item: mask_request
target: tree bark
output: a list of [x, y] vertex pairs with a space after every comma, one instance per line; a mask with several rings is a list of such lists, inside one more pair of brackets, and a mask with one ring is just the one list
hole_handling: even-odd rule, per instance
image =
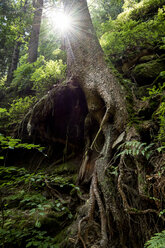
[[16, 69], [17, 69], [17, 65], [19, 60], [19, 56], [21, 43], [22, 42], [16, 41], [15, 44], [12, 57], [11, 65], [10, 65], [7, 77], [7, 83], [10, 84], [12, 82], [13, 78], [13, 74]]
[[[86, 99], [89, 113], [87, 117], [96, 120], [99, 126], [99, 129], [94, 140], [90, 142], [90, 147], [85, 149], [93, 150], [94, 144], [100, 131], [104, 136], [104, 142], [100, 156], [95, 162], [96, 171], [99, 185], [103, 194], [107, 217], [103, 221], [104, 225], [108, 225], [108, 215], [112, 214], [117, 227], [118, 232], [121, 234], [120, 241], [122, 244], [123, 240], [123, 230], [122, 230], [124, 219], [123, 212], [117, 202], [117, 190], [114, 178], [108, 178], [106, 174], [106, 169], [112, 155], [112, 145], [118, 136], [124, 129], [127, 122], [127, 113], [125, 99], [120, 85], [107, 66], [104, 59], [104, 55], [97, 38], [92, 23], [88, 9], [86, 0], [78, 0], [73, 2], [72, 0], [63, 0], [65, 10], [72, 18], [72, 30], [66, 34], [65, 41], [67, 53], [68, 77], [74, 78], [79, 82], [80, 86], [84, 92]], [[104, 233], [100, 242], [100, 247], [107, 247], [108, 240], [104, 237], [108, 237]], [[98, 205], [100, 205], [98, 200]]]
[[119, 134], [123, 129], [127, 120], [127, 112], [125, 102], [121, 88], [116, 80], [108, 68], [104, 60], [104, 55], [97, 38], [94, 30], [88, 10], [87, 4], [85, 0], [78, 0], [74, 2], [74, 6], [72, 0], [63, 0], [65, 9], [72, 18], [73, 22], [71, 32], [68, 32], [65, 37], [66, 41], [67, 57], [68, 73], [68, 77], [76, 77], [79, 81], [82, 88], [86, 96], [89, 112], [93, 118], [97, 120], [100, 125], [104, 117], [106, 116], [104, 123], [113, 123]]
[[43, 0], [33, 0], [33, 5], [35, 9], [35, 11], [33, 21], [32, 27], [31, 36], [29, 44], [28, 55], [28, 62], [31, 63], [35, 62], [37, 60], [38, 48], [39, 39], [40, 29], [42, 13], [43, 4]]
[[[22, 42], [19, 41], [20, 36], [20, 34], [15, 42], [15, 45], [14, 45], [12, 57], [10, 66], [9, 66], [7, 78], [7, 82], [9, 85], [12, 81], [13, 79], [13, 75], [14, 71], [18, 68], [17, 67], [19, 61], [20, 47], [22, 43]], [[23, 11], [24, 14], [26, 14], [27, 8], [28, 0], [27, 0], [23, 3], [25, 4], [23, 5], [21, 0], [21, 6], [20, 6], [22, 11]]]

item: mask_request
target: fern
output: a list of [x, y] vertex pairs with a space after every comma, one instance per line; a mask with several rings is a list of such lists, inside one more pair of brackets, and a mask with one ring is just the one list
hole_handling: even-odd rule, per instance
[[145, 156], [147, 160], [151, 157], [153, 150], [152, 152], [151, 148], [154, 144], [152, 143], [148, 145], [146, 144], [148, 143], [142, 143], [138, 141], [135, 140], [131, 141], [127, 141], [119, 146], [117, 150], [122, 149], [124, 150], [118, 154], [117, 157], [121, 155], [126, 155], [124, 154], [129, 155], [136, 156], [141, 154], [141, 155]]
[[162, 231], [162, 232], [154, 234], [154, 235], [150, 240], [146, 242], [144, 247], [147, 248], [165, 248], [165, 230]]

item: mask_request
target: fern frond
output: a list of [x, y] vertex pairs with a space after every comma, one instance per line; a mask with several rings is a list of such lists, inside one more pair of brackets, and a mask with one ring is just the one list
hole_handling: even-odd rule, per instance
[[118, 149], [118, 150], [123, 149], [123, 151], [118, 154], [117, 157], [121, 156], [119, 155], [125, 155], [123, 154], [129, 155], [136, 156], [140, 154], [141, 154], [145, 157], [146, 157], [147, 161], [151, 156], [153, 151], [152, 152], [151, 148], [154, 144], [152, 143], [148, 145], [146, 144], [148, 143], [142, 143], [138, 141], [134, 140], [130, 141], [127, 141], [119, 146]]
[[154, 235], [151, 239], [146, 242], [144, 248], [165, 248], [165, 230], [162, 231], [162, 232], [154, 234]]

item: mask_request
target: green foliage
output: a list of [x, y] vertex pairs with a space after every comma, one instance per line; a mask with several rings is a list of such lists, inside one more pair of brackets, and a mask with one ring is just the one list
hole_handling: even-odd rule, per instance
[[64, 79], [65, 75], [66, 66], [64, 64], [63, 66], [62, 60], [56, 61], [50, 60], [47, 62], [45, 62], [44, 66], [42, 66], [35, 70], [33, 74], [31, 76], [31, 81], [33, 81], [33, 89], [36, 91], [37, 95], [42, 95], [47, 91], [56, 83], [60, 80]]
[[52, 60], [46, 61], [44, 57], [45, 56], [40, 56], [37, 60], [37, 61], [31, 64], [27, 63], [26, 62], [21, 64], [14, 73], [14, 78], [12, 83], [12, 87], [17, 88], [18, 92], [22, 94], [26, 94], [27, 93], [29, 89], [35, 91], [38, 97], [39, 97], [43, 96], [50, 88], [60, 80], [62, 80], [65, 76], [66, 65], [63, 64], [62, 60], [58, 60], [54, 61]]
[[0, 89], [2, 90], [4, 88], [6, 80], [7, 80], [7, 75], [3, 76], [0, 80]]
[[22, 97], [14, 99], [9, 105], [8, 109], [4, 108], [0, 108], [0, 127], [1, 129], [6, 131], [9, 127], [10, 130], [10, 126], [13, 127], [13, 125], [16, 125], [23, 120], [23, 119], [35, 102], [36, 101], [36, 97], [31, 96], [27, 96], [23, 98]]
[[26, 113], [30, 110], [29, 109], [34, 103], [36, 99], [36, 98], [31, 96], [27, 96], [23, 98], [22, 97], [14, 100], [13, 101], [10, 105], [10, 107], [8, 111], [9, 118], [9, 122], [12, 123], [17, 122], [18, 124], [18, 120], [22, 120], [25, 114]]
[[[41, 152], [43, 151], [44, 147], [42, 147], [39, 145], [32, 144], [26, 143], [21, 143], [21, 140], [20, 139], [16, 139], [12, 138], [9, 136], [6, 137], [2, 134], [0, 134], [0, 154], [4, 153], [3, 151], [7, 149], [24, 148], [29, 150], [32, 149], [36, 149]], [[0, 156], [0, 159], [4, 159], [4, 156]]]
[[[58, 221], [64, 221], [65, 224], [60, 224], [64, 227], [69, 220], [73, 217], [72, 213], [67, 205], [67, 202], [59, 197], [58, 196], [59, 189], [63, 189], [66, 194], [66, 189], [70, 191], [73, 189], [80, 190], [74, 184], [65, 178], [56, 175], [51, 172], [51, 174], [46, 173], [45, 171], [31, 172], [23, 168], [0, 166], [0, 181], [1, 199], [0, 206], [1, 204], [0, 221], [1, 225], [0, 232], [0, 244], [7, 248], [20, 247], [40, 247], [57, 248], [59, 247], [53, 235], [53, 239], [45, 230], [43, 225], [49, 220], [50, 216], [56, 225], [60, 225]], [[56, 197], [52, 193], [51, 198], [49, 195], [52, 191], [56, 193]], [[61, 231], [61, 227], [59, 226], [56, 231], [57, 233]], [[47, 198], [44, 194], [46, 191], [49, 193]]]
[[31, 73], [35, 72], [34, 71], [34, 69], [33, 64], [32, 64], [27, 63], [23, 64], [16, 69], [14, 73], [14, 78], [12, 82], [11, 87], [15, 88], [16, 90], [17, 88], [18, 93], [20, 93], [25, 94], [27, 90], [30, 86], [31, 89], [32, 85], [32, 82], [30, 80], [31, 76]]
[[147, 248], [164, 248], [165, 246], [165, 230], [161, 231], [163, 232], [157, 233], [150, 239], [150, 240], [146, 242], [144, 247]]
[[62, 59], [65, 64], [66, 62], [66, 52], [58, 48], [62, 47], [61, 46], [61, 37], [59, 33], [60, 32], [56, 32], [54, 26], [53, 28], [52, 18], [51, 20], [44, 18], [43, 18], [40, 31], [39, 49], [38, 50], [40, 55], [44, 56], [46, 61], [53, 60], [58, 60]]
[[94, 1], [89, 1], [89, 10], [92, 18], [92, 22], [96, 31], [98, 36], [100, 37], [103, 34], [102, 29], [102, 23], [110, 19], [114, 19], [116, 18], [118, 14], [122, 12], [122, 8], [123, 0], [110, 0], [112, 1], [104, 0], [96, 0]]
[[136, 0], [124, 0], [124, 3], [122, 7], [125, 11], [126, 10], [134, 8], [137, 2]]
[[148, 143], [142, 143], [138, 141], [134, 140], [130, 141], [127, 141], [122, 144], [118, 147], [118, 151], [120, 149], [124, 150], [118, 154], [117, 157], [123, 155], [128, 155], [135, 156], [142, 155], [148, 160], [151, 156], [153, 152], [153, 150], [151, 150], [151, 148], [154, 144], [152, 143], [148, 145], [146, 144]]
[[118, 19], [129, 20], [127, 19], [140, 20], [147, 20], [151, 18], [157, 12], [158, 8], [162, 8], [164, 5], [164, 1], [160, 0], [125, 0], [123, 6], [124, 12], [118, 15]]
[[[48, 248], [59, 248], [59, 246], [55, 244], [54, 243], [54, 239], [49, 236], [47, 236], [47, 232], [46, 231], [36, 230], [34, 228], [12, 229], [11, 230], [8, 228], [4, 229], [0, 228], [0, 244], [1, 244], [6, 248], [19, 247], [17, 248], [25, 247], [29, 247]], [[26, 239], [26, 243], [25, 241]]]
[[[165, 86], [165, 82], [161, 84], [159, 82], [158, 86], [154, 85], [151, 89], [148, 89], [148, 92], [149, 96], [145, 97], [143, 97], [143, 101], [149, 100], [152, 101], [154, 101], [156, 97], [157, 99], [159, 96], [159, 99], [160, 103], [158, 108], [153, 114], [153, 119], [157, 120], [159, 124], [159, 132], [157, 138], [157, 139], [161, 144], [161, 145], [158, 149], [159, 153], [160, 152], [165, 149], [165, 98], [164, 94]], [[164, 71], [160, 73], [161, 78], [164, 79]]]
[[163, 45], [164, 34], [165, 26], [165, 22], [164, 15], [165, 17], [164, 8], [163, 8], [158, 11], [158, 14], [154, 18], [146, 21], [147, 22], [142, 22], [138, 20], [134, 20], [130, 19], [124, 20], [123, 18], [114, 20], [114, 21], [110, 20], [102, 26], [103, 28], [104, 34], [101, 38], [100, 42], [106, 54], [111, 57], [112, 62], [114, 62], [118, 59], [122, 57], [126, 58], [128, 57], [134, 57], [138, 54], [140, 49], [146, 48], [150, 48], [155, 46], [155, 44]]
[[165, 98], [164, 101], [162, 101], [157, 111], [156, 110], [156, 114], [157, 116], [159, 121], [160, 127], [158, 135], [158, 140], [161, 141], [162, 145], [163, 143], [163, 147], [161, 147], [165, 149]]
[[163, 92], [165, 88], [165, 83], [161, 84], [157, 85], [159, 86], [154, 85], [152, 88], [148, 88], [148, 92], [149, 96], [147, 97], [143, 97], [143, 101], [149, 100], [153, 98], [158, 96], [162, 97], [164, 93]]
[[[29, 36], [32, 18], [32, 1], [28, 2], [28, 4], [25, 4], [25, 1], [19, 1], [10, 0], [8, 1], [3, 1], [0, 5], [0, 28], [1, 32], [0, 41], [0, 77], [6, 75], [7, 70], [10, 66], [12, 58], [13, 50], [16, 42], [19, 41], [23, 44], [27, 43], [28, 38]], [[22, 49], [23, 51], [23, 45], [22, 47], [21, 51]]]
[[0, 108], [0, 116], [7, 112], [7, 109], [5, 108]]

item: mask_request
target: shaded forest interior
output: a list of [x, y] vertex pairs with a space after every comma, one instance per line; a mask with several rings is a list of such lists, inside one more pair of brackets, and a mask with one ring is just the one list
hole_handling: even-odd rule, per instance
[[0, 3], [0, 166], [0, 247], [5, 248], [33, 247], [46, 248], [143, 248], [165, 248], [165, 243], [165, 87], [165, 0], [116, 0], [106, 1], [66, 0], [60, 1], [26, 0], [10, 1]]

